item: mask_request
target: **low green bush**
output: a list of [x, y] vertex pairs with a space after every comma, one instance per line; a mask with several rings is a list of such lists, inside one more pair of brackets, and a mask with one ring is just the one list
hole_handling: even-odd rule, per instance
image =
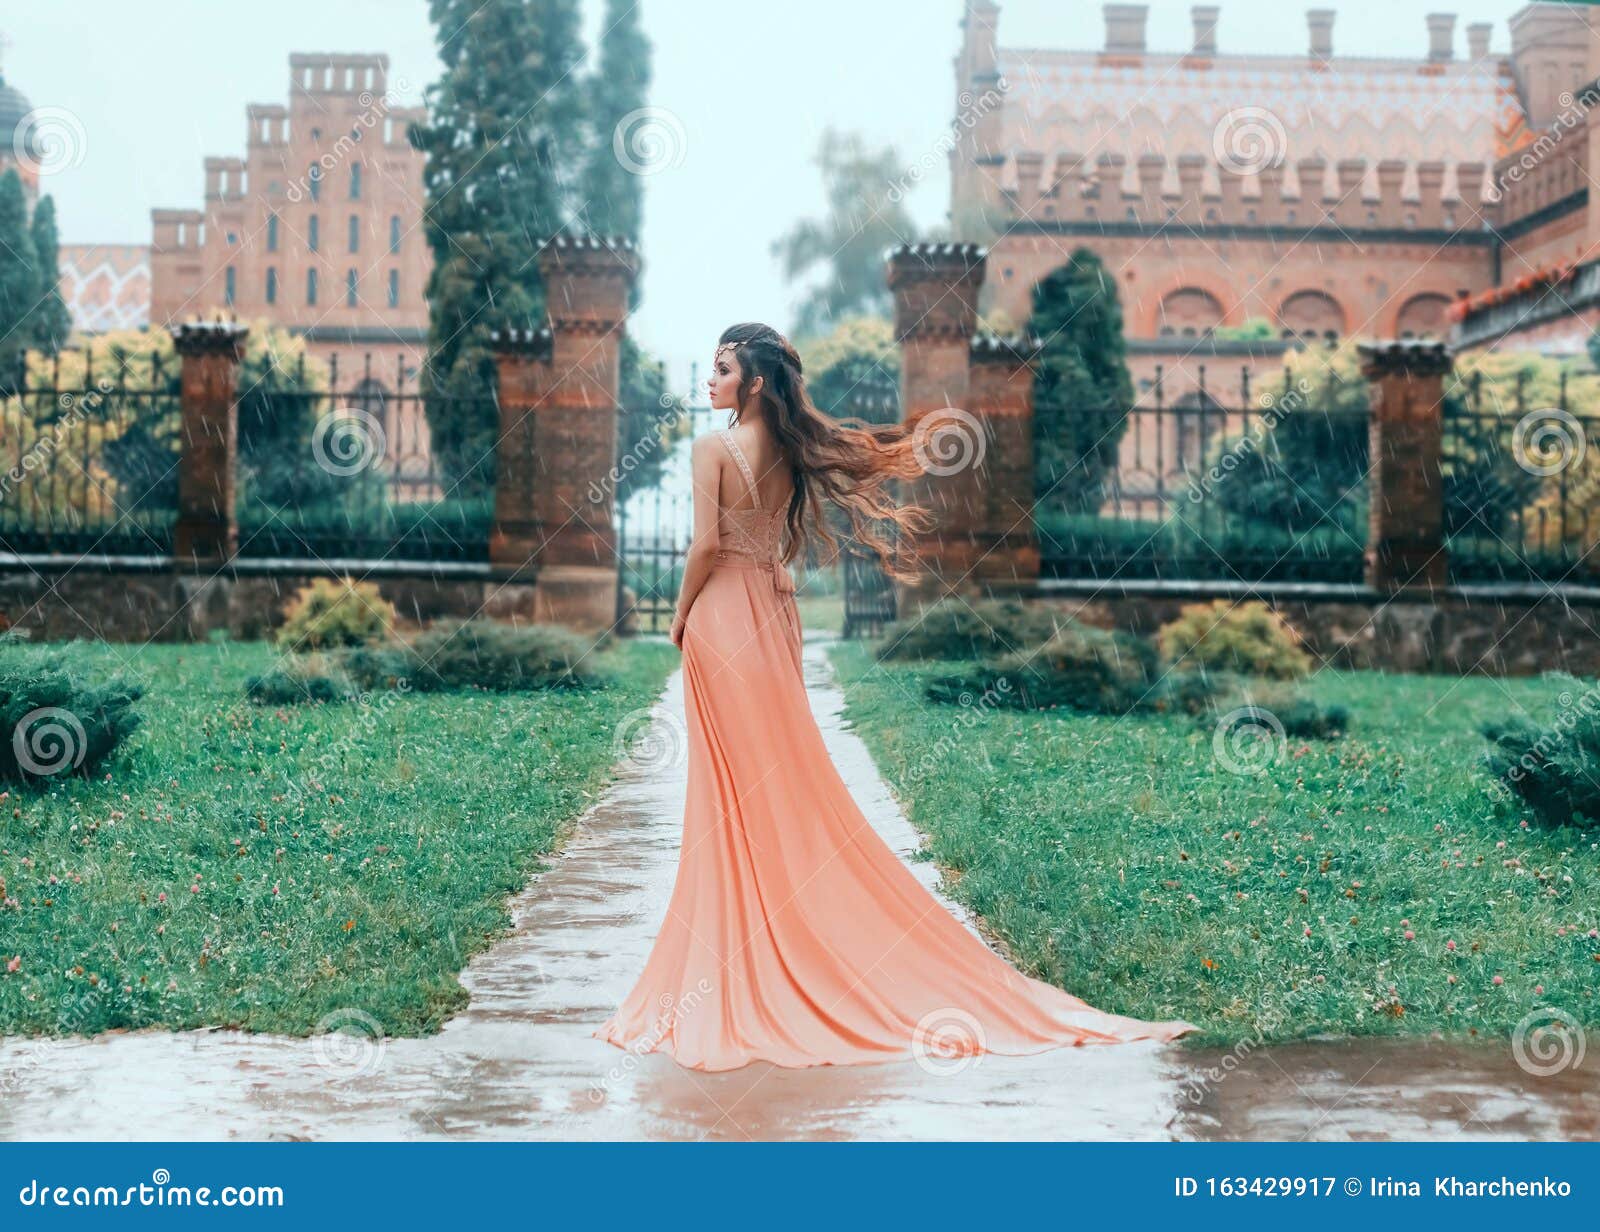
[[[1555, 726], [1545, 727], [1521, 716], [1487, 723], [1478, 729], [1491, 745], [1484, 757], [1489, 770], [1502, 784], [1527, 804], [1538, 821], [1547, 826], [1582, 825], [1600, 821], [1600, 717], [1590, 708], [1566, 708]], [[1573, 679], [1572, 694], [1586, 697], [1593, 684]]]
[[609, 680], [596, 661], [597, 652], [610, 642], [609, 636], [588, 639], [560, 626], [542, 624], [514, 626], [485, 618], [436, 622], [406, 644], [350, 649], [339, 656], [340, 667], [363, 688], [392, 687], [404, 678], [412, 690], [433, 691], [472, 688], [495, 692], [597, 687]]
[[247, 677], [246, 694], [249, 701], [259, 705], [293, 705], [315, 703], [335, 703], [349, 700], [356, 691], [351, 679], [339, 666], [320, 655], [310, 655], [278, 665], [264, 673]]
[[143, 692], [140, 686], [117, 679], [94, 685], [83, 680], [68, 667], [64, 656], [17, 651], [9, 641], [0, 662], [0, 779], [32, 785], [65, 774], [92, 775], [139, 725], [140, 717], [132, 708]]
[[991, 704], [1020, 709], [1046, 709], [1061, 707], [1095, 713], [1124, 713], [1148, 706], [1157, 665], [1156, 654], [1148, 643], [1130, 634], [1098, 629], [1064, 617], [1055, 633], [1039, 648], [997, 656], [967, 669], [935, 677], [926, 684], [926, 696], [937, 702], [968, 704], [977, 696], [992, 699]]
[[888, 625], [876, 652], [879, 660], [948, 659], [977, 659], [1038, 647], [1052, 636], [1064, 620], [1046, 605], [1009, 599], [969, 601], [949, 597], [929, 606], [919, 614]]

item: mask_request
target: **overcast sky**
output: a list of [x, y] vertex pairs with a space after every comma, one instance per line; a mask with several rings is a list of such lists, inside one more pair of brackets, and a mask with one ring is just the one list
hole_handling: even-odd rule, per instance
[[[675, 385], [687, 389], [690, 360], [706, 360], [722, 327], [753, 318], [788, 328], [796, 293], [781, 277], [769, 246], [795, 219], [821, 210], [821, 189], [812, 157], [824, 126], [857, 130], [875, 144], [893, 144], [908, 164], [934, 147], [955, 112], [952, 58], [958, 49], [961, 0], [812, 0], [802, 8], [739, 0], [641, 0], [645, 30], [655, 45], [653, 102], [682, 123], [682, 160], [646, 180], [643, 302], [632, 327], [644, 345], [669, 361]], [[65, 242], [148, 243], [151, 207], [200, 207], [205, 155], [243, 155], [247, 102], [287, 103], [290, 52], [386, 52], [392, 81], [409, 82], [413, 103], [438, 70], [425, 0], [281, 0], [243, 7], [235, 0], [80, 0], [29, 4], [11, 0], [0, 8], [4, 76], [37, 106], [64, 106], [80, 119], [87, 142], [81, 165], [50, 177]], [[1335, 50], [1352, 54], [1421, 56], [1427, 47], [1425, 13], [1457, 11], [1457, 55], [1465, 53], [1465, 24], [1492, 20], [1494, 50], [1509, 49], [1506, 20], [1521, 5], [1491, 0], [1342, 0], [1290, 5], [1277, 0], [1223, 0], [1217, 38], [1223, 51], [1301, 53], [1307, 45], [1305, 7], [1335, 7]], [[1104, 39], [1100, 0], [1002, 0], [999, 33], [1002, 46], [1098, 48]], [[1154, 50], [1182, 50], [1192, 38], [1188, 0], [1151, 0], [1148, 43]], [[948, 182], [941, 162], [906, 200], [919, 225], [939, 224], [947, 208]], [[591, 46], [601, 17], [602, 0], [584, 0]]]

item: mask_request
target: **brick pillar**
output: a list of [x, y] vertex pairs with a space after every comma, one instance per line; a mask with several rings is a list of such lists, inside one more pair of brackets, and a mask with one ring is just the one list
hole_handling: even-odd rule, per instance
[[237, 413], [234, 389], [248, 327], [221, 321], [185, 322], [170, 328], [181, 363], [180, 392], [182, 447], [178, 469], [178, 515], [174, 530], [173, 555], [180, 563], [220, 564], [236, 554], [238, 543], [235, 503], [235, 468], [237, 456]]
[[906, 498], [929, 509], [934, 518], [930, 530], [904, 546], [924, 574], [917, 584], [899, 584], [898, 608], [904, 615], [953, 591], [976, 592], [979, 582], [972, 572], [979, 556], [979, 539], [987, 525], [987, 503], [981, 468], [972, 462], [986, 448], [981, 421], [969, 408], [970, 346], [976, 319], [976, 305], [984, 274], [985, 250], [974, 244], [938, 243], [899, 246], [889, 256], [887, 278], [895, 303], [895, 332], [902, 351], [901, 400], [903, 421], [922, 441], [923, 463], [929, 472], [907, 485]]
[[1443, 378], [1452, 368], [1452, 357], [1443, 343], [1428, 341], [1395, 341], [1358, 344], [1362, 373], [1369, 382], [1370, 417], [1369, 538], [1365, 556], [1366, 584], [1381, 590], [1445, 586], [1448, 562], [1444, 549], [1441, 467]]
[[540, 522], [536, 501], [535, 431], [536, 413], [549, 385], [552, 333], [547, 329], [495, 331], [490, 338], [496, 361], [499, 413], [493, 519], [489, 540], [489, 561], [507, 582], [533, 581], [539, 545]]
[[618, 575], [617, 539], [612, 517], [614, 489], [611, 474], [617, 456], [620, 346], [630, 295], [638, 270], [638, 255], [626, 239], [574, 239], [560, 237], [544, 245], [539, 258], [551, 334], [550, 365], [534, 419], [533, 502], [539, 528], [535, 606], [541, 618], [585, 629], [610, 629], [615, 622]]
[[1039, 341], [1028, 336], [1002, 337], [980, 335], [972, 339], [968, 405], [984, 424], [986, 448], [980, 476], [984, 492], [984, 524], [977, 538], [978, 554], [973, 573], [987, 594], [997, 594], [1031, 590], [1039, 578], [1040, 560], [1034, 517], [1033, 379]]

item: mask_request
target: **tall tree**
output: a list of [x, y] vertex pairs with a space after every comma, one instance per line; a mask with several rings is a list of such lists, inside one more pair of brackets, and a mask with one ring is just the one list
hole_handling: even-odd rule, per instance
[[1122, 315], [1115, 282], [1095, 253], [1080, 247], [1065, 265], [1034, 285], [1030, 328], [1043, 343], [1034, 382], [1036, 473], [1036, 491], [1041, 504], [1071, 513], [1095, 513], [1106, 497], [1135, 395], [1127, 366]]
[[825, 218], [802, 220], [772, 245], [772, 252], [782, 260], [785, 276], [793, 281], [820, 271], [820, 278], [799, 305], [795, 330], [800, 336], [826, 333], [837, 319], [853, 314], [888, 315], [892, 303], [884, 279], [883, 252], [891, 246], [916, 239], [915, 229], [896, 186], [906, 178], [906, 167], [890, 147], [870, 151], [858, 135], [842, 133], [825, 129], [815, 161], [821, 168], [827, 205]]
[[573, 212], [586, 230], [595, 235], [622, 235], [638, 242], [642, 226], [643, 180], [650, 169], [648, 158], [638, 158], [628, 141], [652, 122], [645, 110], [651, 75], [651, 45], [641, 27], [637, 0], [608, 0], [596, 69], [586, 81], [589, 135], [587, 154], [578, 181], [578, 199]]
[[33, 316], [30, 342], [35, 348], [54, 355], [65, 344], [72, 328], [71, 316], [60, 293], [59, 242], [53, 197], [45, 195], [35, 207], [30, 229], [35, 266], [37, 298]]
[[20, 355], [32, 342], [31, 321], [39, 293], [39, 285], [22, 184], [14, 167], [0, 176], [0, 388], [9, 388], [18, 369]]
[[443, 75], [429, 90], [429, 120], [409, 127], [409, 140], [425, 154], [426, 232], [434, 263], [427, 290], [430, 305], [429, 358], [422, 379], [434, 450], [447, 477], [467, 494], [482, 491], [491, 482], [497, 423], [492, 396], [493, 360], [488, 338], [494, 329], [537, 327], [545, 312], [536, 256], [540, 243], [564, 227], [562, 176], [577, 156], [583, 103], [572, 72], [582, 58], [577, 0], [430, 0]]

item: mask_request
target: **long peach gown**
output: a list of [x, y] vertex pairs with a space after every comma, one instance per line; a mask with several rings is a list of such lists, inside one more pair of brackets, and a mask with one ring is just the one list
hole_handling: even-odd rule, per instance
[[687, 615], [682, 647], [688, 742], [688, 778], [680, 864], [664, 920], [636, 986], [594, 1035], [635, 1053], [665, 1051], [686, 1068], [717, 1072], [760, 1060], [790, 1067], [922, 1059], [928, 1064], [980, 1053], [1029, 1054], [1057, 1046], [1174, 1038], [1197, 1029], [1183, 1021], [1149, 1022], [1102, 1012], [1055, 986], [1021, 975], [973, 934], [924, 888], [869, 824], [832, 762], [808, 701], [801, 665], [801, 630], [786, 570], [777, 566], [782, 510], [762, 511], [753, 473], [730, 432], [720, 434], [745, 479], [753, 507], [721, 507], [716, 563]]

